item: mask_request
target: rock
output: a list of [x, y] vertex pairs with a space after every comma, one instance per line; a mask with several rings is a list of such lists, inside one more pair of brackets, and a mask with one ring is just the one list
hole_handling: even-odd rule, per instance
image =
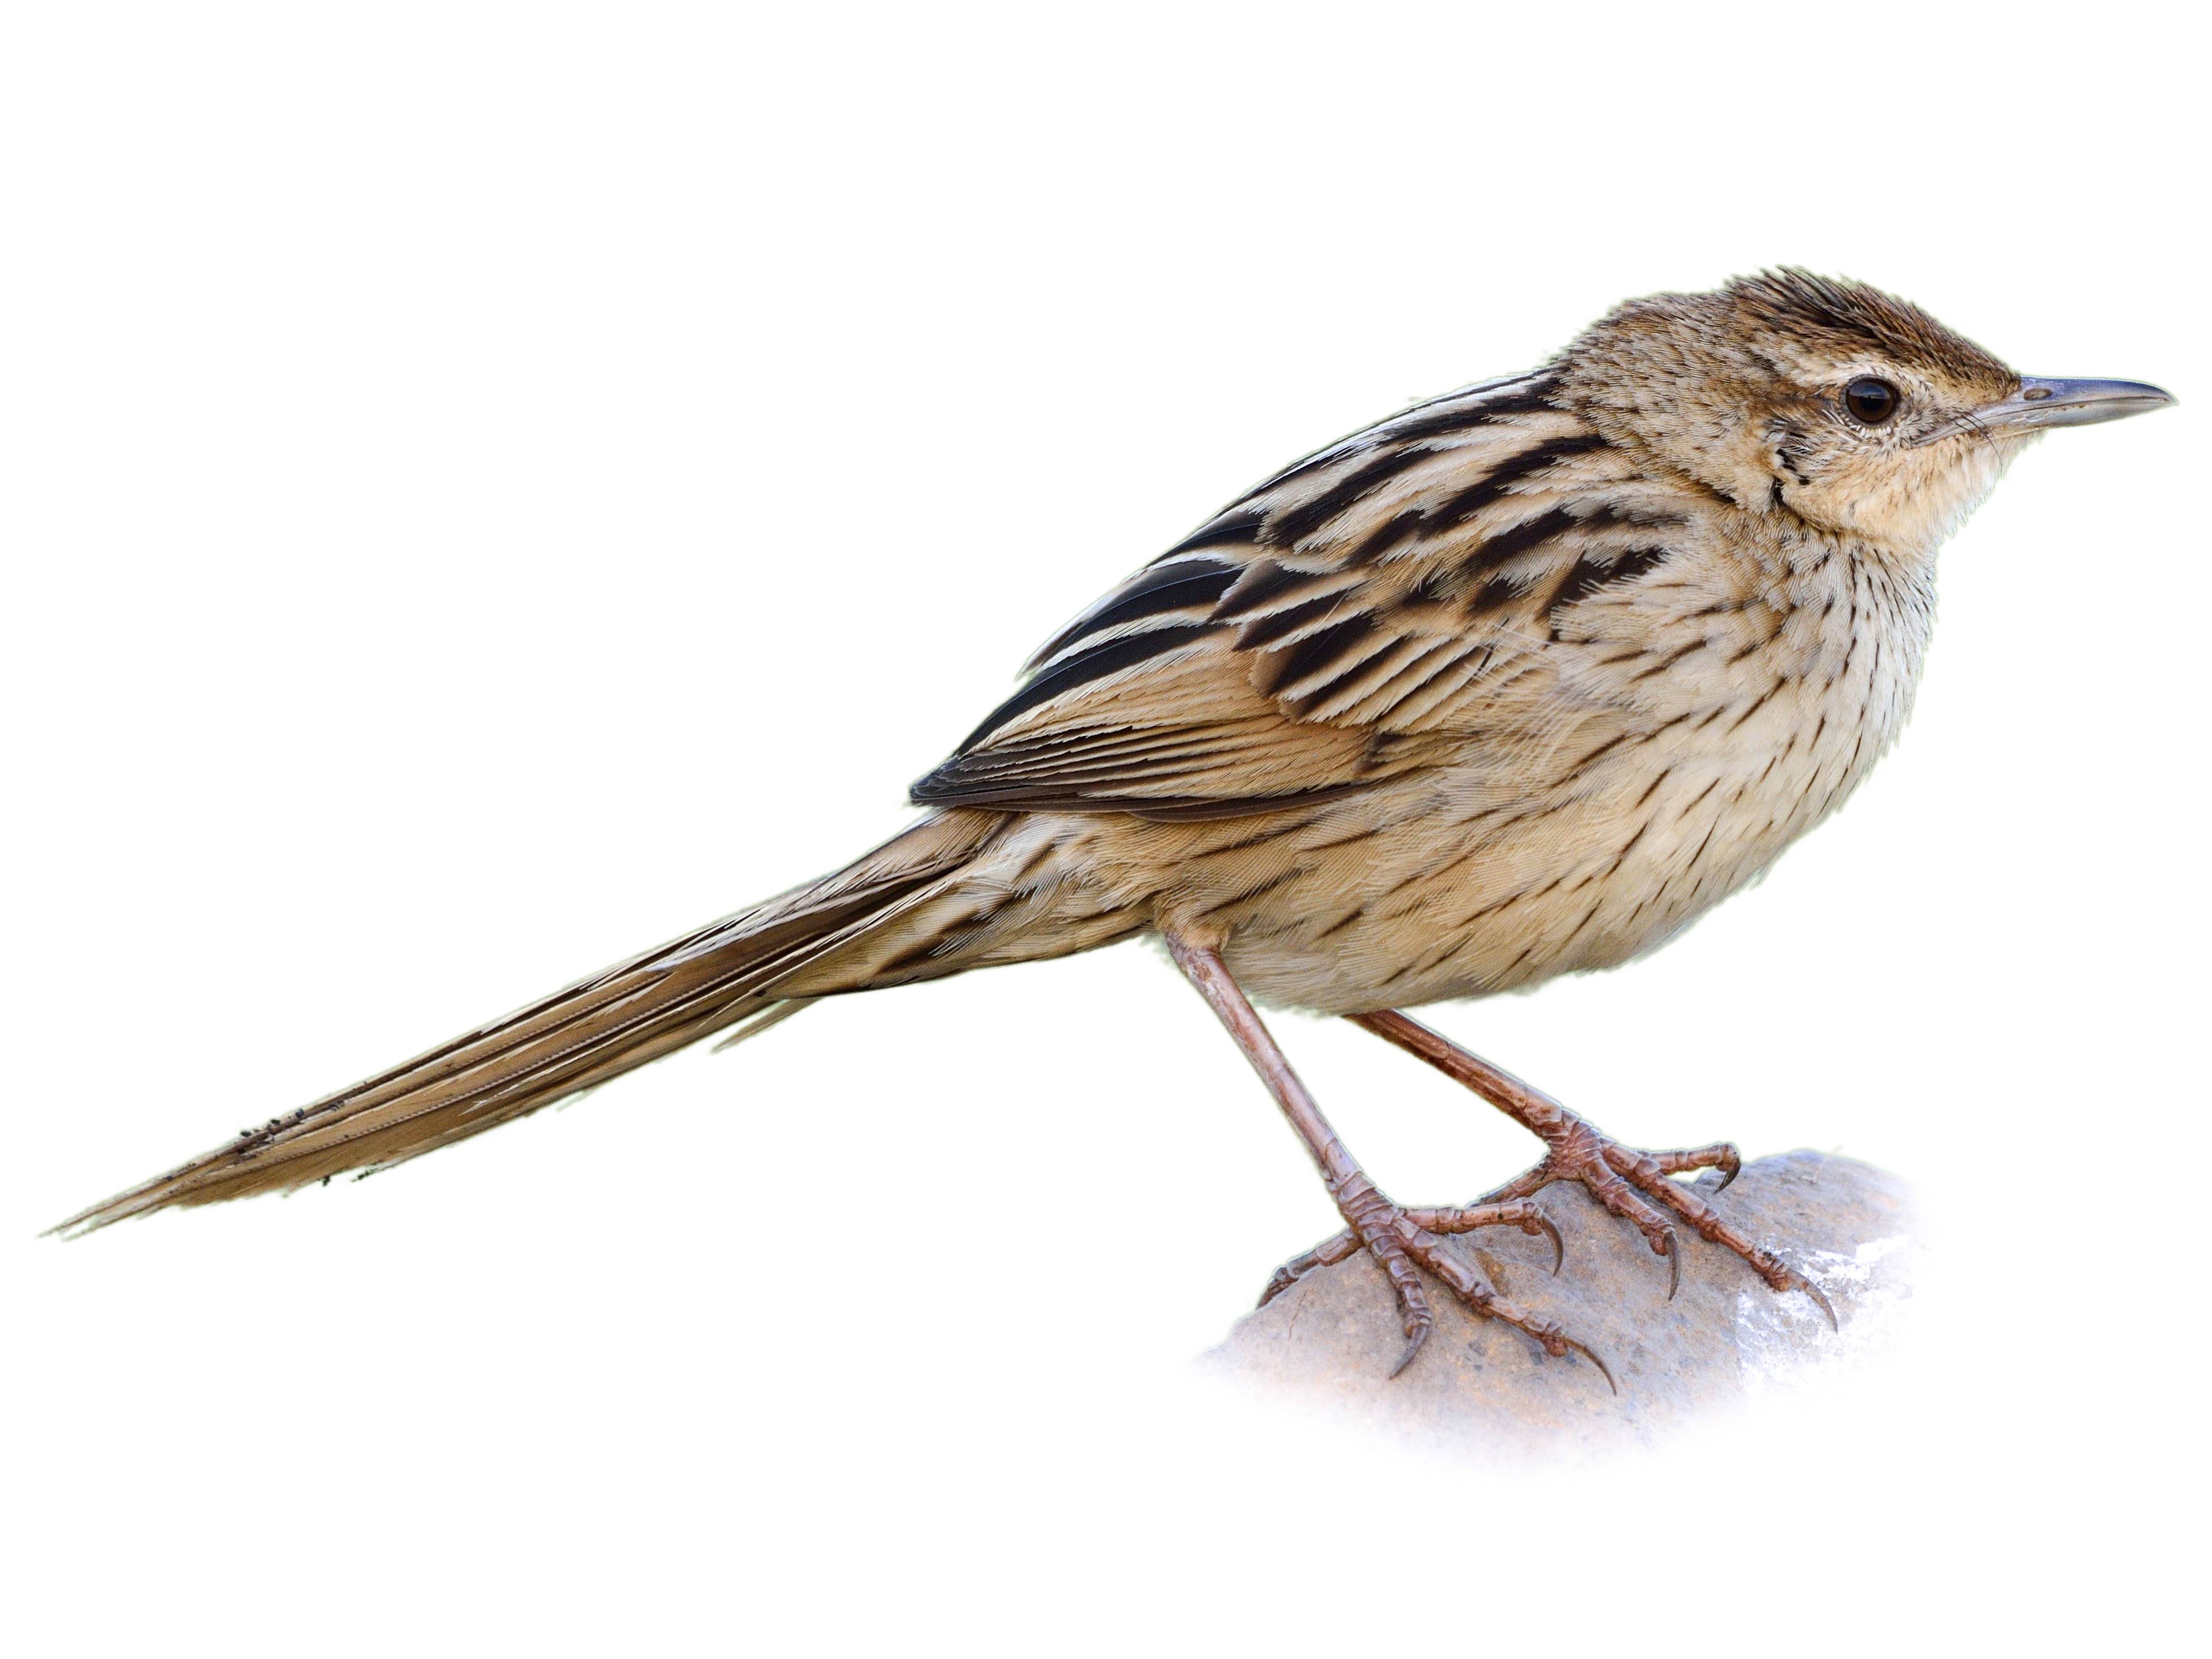
[[1908, 1298], [1916, 1236], [1909, 1191], [1893, 1174], [1846, 1158], [1802, 1151], [1754, 1162], [1717, 1199], [1712, 1171], [1692, 1183], [1727, 1219], [1820, 1285], [1837, 1309], [1840, 1335], [1804, 1295], [1775, 1296], [1737, 1257], [1686, 1231], [1680, 1291], [1668, 1302], [1666, 1263], [1578, 1185], [1553, 1186], [1538, 1197], [1565, 1240], [1564, 1267], [1553, 1277], [1549, 1241], [1500, 1227], [1454, 1240], [1504, 1295], [1558, 1322], [1606, 1359], [1620, 1389], [1615, 1397], [1595, 1367], [1575, 1357], [1553, 1360], [1518, 1331], [1473, 1316], [1433, 1279], [1427, 1282], [1437, 1322], [1421, 1353], [1401, 1376], [1389, 1376], [1405, 1344], [1386, 1279], [1365, 1254], [1316, 1272], [1244, 1319], [1200, 1363], [1206, 1372], [1327, 1407], [1331, 1415], [1414, 1438], [1499, 1449], [1597, 1449], [1652, 1440], [1668, 1425], [1875, 1345]]

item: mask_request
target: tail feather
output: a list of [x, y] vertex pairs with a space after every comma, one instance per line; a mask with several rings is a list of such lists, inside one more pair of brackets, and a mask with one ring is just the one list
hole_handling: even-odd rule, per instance
[[[88, 1208], [52, 1230], [72, 1237], [150, 1211], [296, 1188], [343, 1172], [385, 1168], [525, 1115], [734, 1025], [733, 1041], [766, 1027], [827, 990], [859, 988], [869, 981], [865, 962], [855, 963], [853, 984], [838, 983], [838, 953], [907, 924], [928, 928], [925, 908], [959, 882], [1004, 819], [963, 811], [929, 819], [832, 876], [705, 927], [585, 980], [234, 1139], [224, 1146]], [[805, 974], [805, 998], [779, 997], [777, 987]]]

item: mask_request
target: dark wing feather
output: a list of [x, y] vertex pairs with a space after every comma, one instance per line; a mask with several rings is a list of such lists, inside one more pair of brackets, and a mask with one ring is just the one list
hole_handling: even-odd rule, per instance
[[1032, 676], [912, 792], [917, 803], [1129, 811], [1171, 817], [1230, 816], [1322, 798], [1462, 753], [1486, 691], [1513, 674], [1540, 670], [1562, 610], [1650, 570], [1678, 525], [1626, 458], [1553, 399], [1552, 376], [1543, 373], [1433, 399], [1310, 456], [1238, 500], [1060, 630], [1028, 664]]

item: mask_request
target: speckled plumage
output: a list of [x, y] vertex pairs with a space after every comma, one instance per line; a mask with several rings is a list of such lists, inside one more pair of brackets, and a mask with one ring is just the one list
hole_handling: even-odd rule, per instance
[[[1158, 930], [1197, 978], [1209, 960], [1233, 981], [1215, 1006], [1235, 1024], [1235, 985], [1265, 1000], [1351, 1016], [1521, 988], [1648, 951], [1752, 878], [1847, 797], [1905, 724], [1933, 623], [1936, 550], [2041, 426], [2102, 416], [2022, 414], [2035, 386], [1912, 307], [1860, 285], [1785, 271], [1621, 306], [1539, 371], [1431, 399], [1316, 453], [1237, 499], [1053, 637], [1020, 690], [914, 791], [926, 819], [844, 871], [643, 956], [262, 1128], [75, 1218], [78, 1227], [396, 1162], [535, 1109], [719, 1030], [743, 1035], [819, 997], [1073, 951]], [[1871, 375], [1897, 395], [1894, 418], [1856, 419], [1843, 389]], [[1338, 1173], [1329, 1178], [1358, 1238], [1376, 1247]]]
[[[2011, 392], [2016, 375], [1921, 313], [1869, 291], [1790, 274], [1622, 307], [1543, 371], [1429, 402], [1326, 450], [1241, 499], [1060, 635], [1034, 664], [1040, 681], [1091, 654], [1172, 639], [1172, 645], [1000, 720], [917, 788], [918, 799], [1020, 806], [1052, 817], [1015, 836], [997, 884], [1016, 883], [1031, 835], [1048, 833], [1062, 851], [1025, 875], [1034, 902], [996, 911], [957, 951], [1013, 957], [1057, 905], [1091, 926], [1101, 891], [1147, 924], [1155, 912], [1218, 933], [1238, 982], [1263, 1000], [1340, 1014], [1482, 994], [1628, 960], [1742, 885], [1844, 799], [1904, 725], [1933, 622], [1936, 545], [1996, 481], [2010, 450], [1971, 434], [1915, 448], [1924, 431]], [[1870, 445], [1817, 395], [1869, 371], [1910, 382], [1923, 412]]]

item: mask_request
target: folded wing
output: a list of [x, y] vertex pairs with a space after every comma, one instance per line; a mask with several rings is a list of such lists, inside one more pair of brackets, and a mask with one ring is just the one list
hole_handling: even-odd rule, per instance
[[1543, 372], [1431, 400], [1329, 447], [1260, 485], [1085, 611], [1036, 653], [1027, 681], [912, 792], [917, 803], [1134, 812], [1154, 817], [1228, 817], [1300, 803], [1465, 756], [1510, 686], [1519, 702], [1540, 692], [1564, 613], [1607, 588], [1638, 580], [1662, 560], [1681, 523], [1637, 477], [1634, 463], [1554, 399], [1554, 377]]

